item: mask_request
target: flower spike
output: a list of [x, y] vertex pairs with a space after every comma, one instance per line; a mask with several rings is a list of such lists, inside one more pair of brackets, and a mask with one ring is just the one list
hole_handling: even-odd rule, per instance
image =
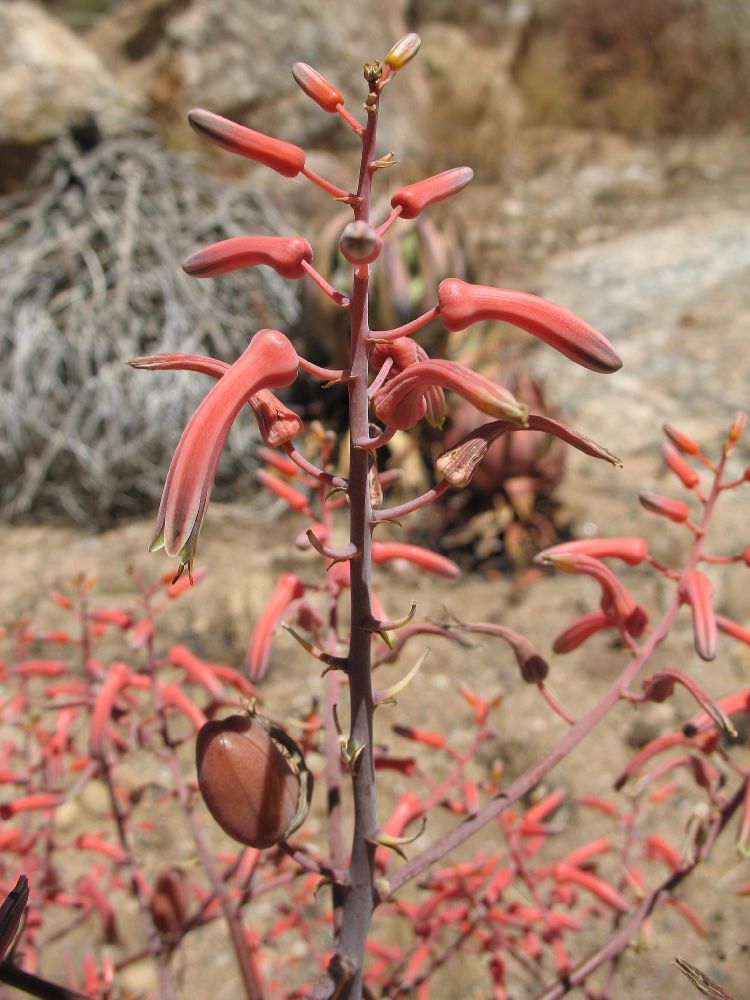
[[224, 440], [240, 409], [250, 395], [264, 388], [290, 385], [296, 375], [298, 359], [291, 342], [277, 330], [265, 329], [256, 333], [245, 351], [212, 388], [191, 417], [176, 448], [167, 476], [150, 551], [163, 547], [168, 555], [179, 558], [183, 566], [191, 567], [200, 529], [208, 502]]
[[612, 346], [603, 335], [567, 309], [534, 295], [490, 286], [473, 285], [456, 278], [448, 278], [440, 283], [438, 294], [441, 316], [449, 331], [460, 331], [481, 320], [502, 320], [527, 331], [582, 366], [601, 373], [612, 373], [622, 368], [622, 362]]

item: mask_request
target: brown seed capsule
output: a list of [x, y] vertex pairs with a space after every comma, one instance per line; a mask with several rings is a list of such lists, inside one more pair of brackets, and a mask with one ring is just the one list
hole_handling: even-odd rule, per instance
[[340, 240], [339, 247], [343, 255], [349, 262], [355, 265], [370, 263], [376, 259], [380, 252], [382, 240], [376, 231], [368, 224], [360, 220], [351, 222], [344, 228]]
[[304, 784], [265, 726], [255, 717], [248, 715], [234, 715], [219, 721], [209, 721], [199, 730], [196, 747], [196, 757], [199, 786], [206, 805], [214, 818], [227, 834], [242, 843], [257, 848], [270, 847], [291, 834], [303, 820], [307, 809], [300, 810]]
[[182, 931], [187, 914], [188, 908], [186, 878], [185, 874], [177, 865], [161, 871], [154, 884], [150, 905], [151, 914], [155, 925], [161, 936], [168, 939]]

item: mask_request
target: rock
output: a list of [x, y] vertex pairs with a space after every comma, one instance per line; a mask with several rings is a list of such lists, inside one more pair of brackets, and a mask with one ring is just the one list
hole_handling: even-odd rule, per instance
[[497, 177], [500, 173], [502, 157], [510, 135], [521, 119], [522, 105], [518, 91], [511, 79], [510, 66], [513, 54], [513, 44], [489, 45], [476, 40], [463, 29], [448, 23], [430, 21], [422, 31], [422, 58], [430, 94], [430, 117], [425, 123], [432, 149], [431, 164], [443, 170], [462, 163], [471, 165], [480, 180]]
[[[323, 5], [295, 0], [256, 0], [249, 17], [247, 8], [230, 0], [195, 0], [191, 3], [138, 0], [124, 3], [98, 23], [88, 37], [108, 61], [112, 61], [132, 85], [140, 87], [162, 122], [182, 128], [185, 112], [194, 106], [201, 106], [297, 144], [311, 144], [333, 135], [346, 144], [348, 133], [336, 115], [328, 115], [303, 98], [292, 77], [290, 68], [297, 60], [311, 64], [344, 93], [351, 111], [359, 116], [366, 92], [362, 74], [363, 62], [382, 57], [406, 30], [403, 0], [388, 0], [379, 4], [376, 18], [366, 0], [334, 0]], [[381, 136], [383, 143], [398, 146], [402, 152], [418, 143], [419, 131], [414, 129], [414, 102], [420, 100], [420, 73], [416, 62], [400, 77], [400, 106], [409, 112], [402, 117], [389, 115]]]
[[70, 131], [103, 127], [105, 117], [126, 103], [114, 79], [93, 50], [64, 25], [35, 4], [20, 2], [0, 5], [0, 59], [3, 69], [0, 79], [0, 148], [36, 146]]

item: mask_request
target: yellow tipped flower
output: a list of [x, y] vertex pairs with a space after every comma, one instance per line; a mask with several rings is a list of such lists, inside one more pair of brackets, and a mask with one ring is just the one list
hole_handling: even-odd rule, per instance
[[399, 40], [391, 49], [385, 58], [385, 63], [395, 71], [400, 69], [408, 63], [417, 53], [421, 45], [421, 37], [416, 33], [408, 33]]

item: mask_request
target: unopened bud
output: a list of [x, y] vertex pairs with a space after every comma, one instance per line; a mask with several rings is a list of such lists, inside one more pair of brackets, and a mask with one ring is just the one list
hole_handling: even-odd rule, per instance
[[373, 227], [361, 220], [349, 222], [344, 229], [340, 238], [339, 247], [345, 258], [353, 265], [367, 264], [375, 260], [379, 254], [382, 244], [382, 240]]
[[287, 177], [295, 177], [305, 166], [305, 153], [303, 149], [295, 145], [253, 130], [208, 111], [201, 109], [194, 109], [189, 112], [188, 119], [194, 130], [219, 146], [229, 151], [263, 164]]
[[686, 488], [693, 489], [699, 482], [699, 477], [696, 471], [682, 456], [679, 452], [672, 444], [665, 442], [662, 446], [662, 456], [666, 464], [672, 472], [676, 474]]
[[744, 432], [747, 418], [745, 413], [741, 411], [735, 415], [728, 433], [728, 441], [733, 444], [741, 437]]
[[665, 424], [663, 427], [664, 432], [678, 449], [684, 453], [689, 454], [697, 454], [700, 450], [697, 442], [691, 437], [684, 432], [669, 424]]
[[477, 322], [488, 320], [504, 321], [525, 330], [582, 366], [601, 373], [613, 373], [621, 367], [622, 362], [612, 346], [603, 335], [583, 320], [565, 308], [534, 295], [490, 286], [475, 285], [456, 278], [446, 278], [438, 285], [438, 296], [441, 318], [450, 332], [460, 331]]
[[672, 499], [653, 492], [646, 491], [639, 493], [639, 501], [646, 510], [668, 518], [677, 523], [683, 523], [688, 519], [690, 511], [688, 505], [682, 501]]
[[408, 63], [417, 53], [421, 45], [421, 37], [416, 33], [408, 33], [399, 40], [391, 49], [385, 58], [385, 63], [391, 67], [394, 71], [400, 69]]
[[313, 255], [309, 242], [300, 236], [247, 236], [226, 239], [197, 251], [185, 260], [182, 266], [184, 271], [191, 276], [200, 278], [213, 277], [247, 267], [262, 265], [270, 266], [285, 278], [300, 278], [306, 273], [302, 266], [303, 261], [310, 263]]
[[305, 94], [318, 104], [322, 109], [330, 113], [335, 113], [338, 105], [344, 105], [344, 98], [340, 91], [331, 84], [316, 70], [304, 62], [298, 62], [293, 65], [292, 71], [295, 81]]
[[395, 192], [391, 199], [392, 208], [401, 207], [401, 218], [406, 219], [411, 219], [415, 217], [427, 206], [445, 199], [462, 190], [473, 179], [473, 170], [465, 166], [451, 169], [404, 187]]

